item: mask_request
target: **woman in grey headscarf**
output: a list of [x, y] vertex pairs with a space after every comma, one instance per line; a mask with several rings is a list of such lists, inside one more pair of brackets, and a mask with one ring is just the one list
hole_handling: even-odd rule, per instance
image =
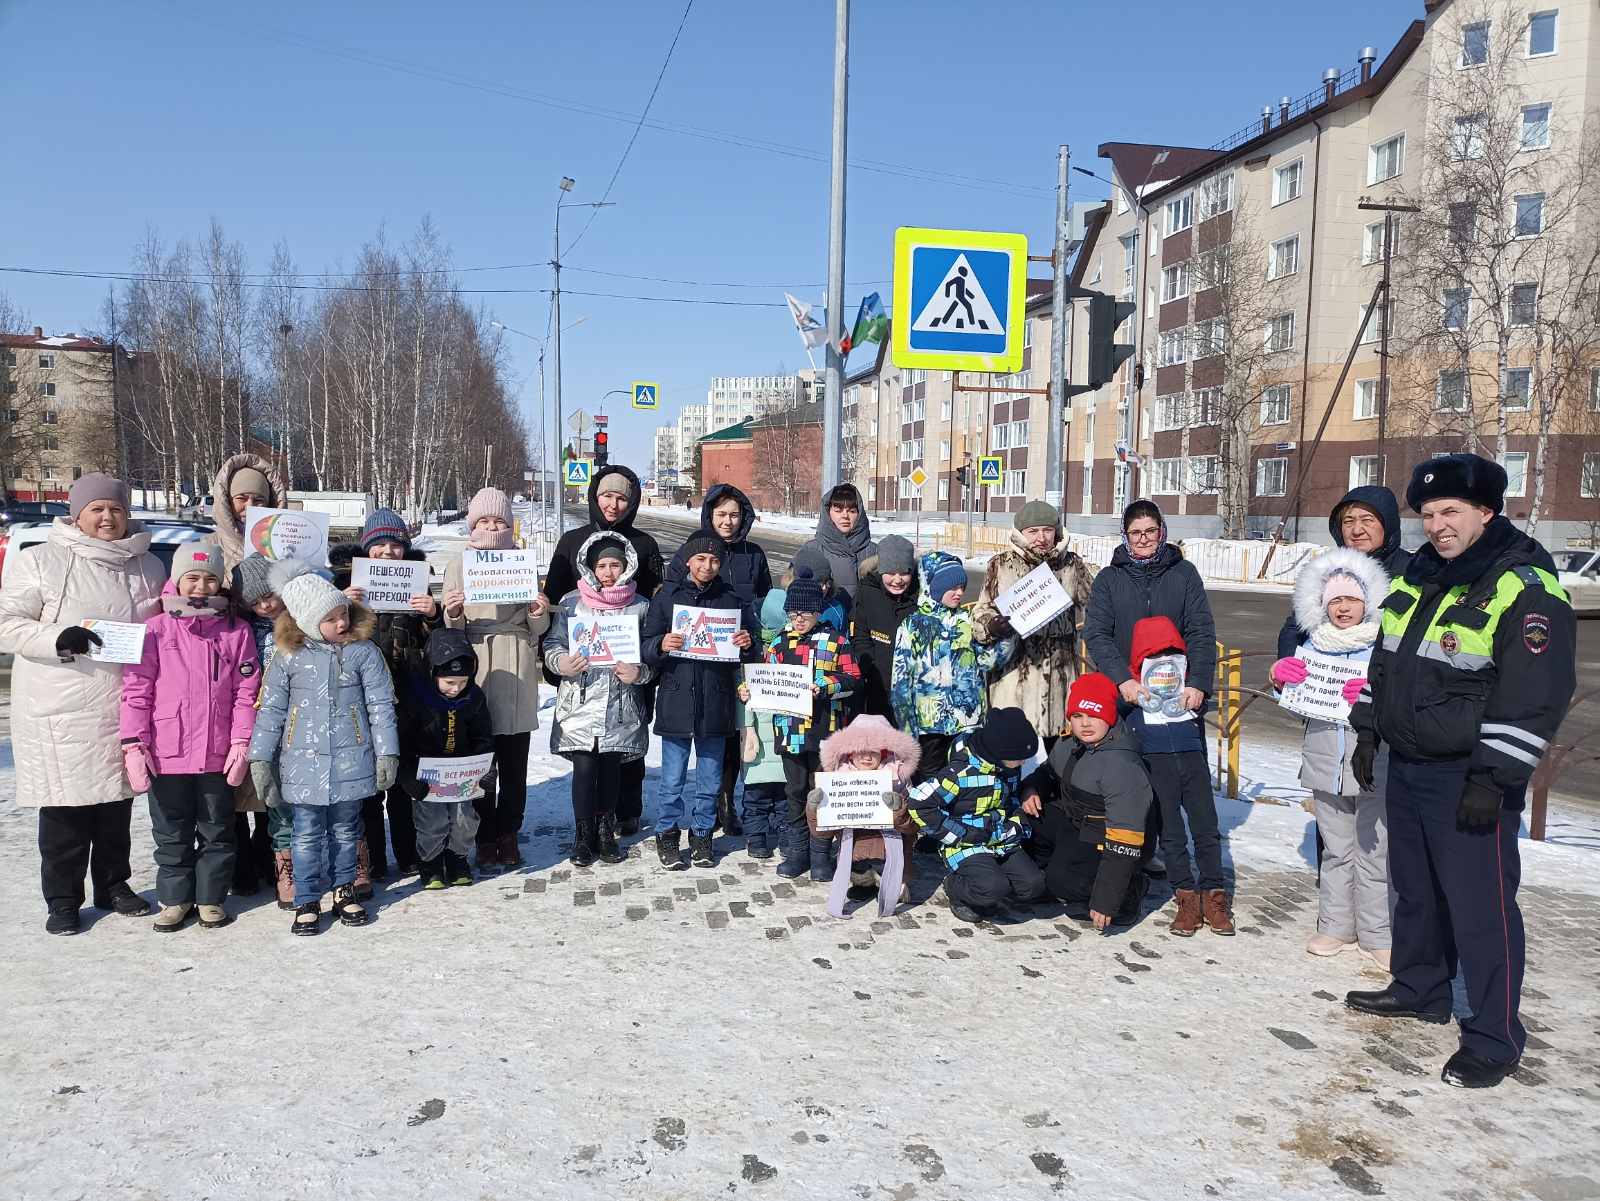
[[858, 489], [852, 484], [840, 484], [829, 491], [822, 504], [815, 537], [804, 546], [818, 550], [828, 558], [836, 590], [853, 600], [863, 561], [877, 555], [877, 545], [871, 540], [870, 523]]

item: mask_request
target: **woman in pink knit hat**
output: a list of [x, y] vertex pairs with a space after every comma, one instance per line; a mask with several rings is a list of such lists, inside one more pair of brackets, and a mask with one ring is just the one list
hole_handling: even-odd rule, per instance
[[[446, 568], [443, 601], [446, 626], [465, 630], [478, 660], [477, 682], [487, 696], [494, 729], [495, 770], [476, 803], [480, 819], [476, 856], [481, 870], [522, 866], [518, 837], [525, 813], [527, 766], [532, 731], [538, 728], [540, 662], [538, 652], [540, 639], [549, 626], [548, 603], [537, 593], [532, 603], [468, 604], [463, 585], [462, 557], [458, 556]], [[500, 490], [488, 486], [475, 493], [467, 509], [470, 549], [514, 549], [510, 499]]]

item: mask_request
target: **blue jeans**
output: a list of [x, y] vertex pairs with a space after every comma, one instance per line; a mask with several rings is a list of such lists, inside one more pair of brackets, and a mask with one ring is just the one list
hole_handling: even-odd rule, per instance
[[722, 736], [689, 739], [662, 737], [662, 760], [657, 801], [658, 809], [657, 834], [684, 827], [684, 795], [691, 745], [696, 759], [694, 782], [688, 806], [689, 816], [687, 827], [692, 836], [710, 835], [716, 820], [716, 800], [721, 783], [722, 767], [727, 739]]
[[299, 906], [318, 901], [331, 888], [353, 883], [356, 875], [359, 841], [362, 834], [362, 800], [356, 799], [325, 805], [291, 805], [293, 831], [291, 848], [295, 883], [295, 906]]

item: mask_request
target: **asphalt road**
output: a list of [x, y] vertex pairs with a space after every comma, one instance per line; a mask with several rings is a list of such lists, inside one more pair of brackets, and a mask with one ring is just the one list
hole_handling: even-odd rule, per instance
[[[1243, 651], [1242, 684], [1266, 690], [1266, 674], [1275, 656], [1277, 633], [1289, 608], [1288, 595], [1208, 589], [1220, 642]], [[1586, 618], [1578, 623], [1578, 695], [1592, 689], [1594, 693], [1570, 712], [1561, 734], [1561, 741], [1581, 740], [1581, 749], [1600, 756], [1600, 618]], [[1266, 699], [1252, 702], [1244, 714], [1245, 738], [1262, 737], [1278, 745], [1293, 745], [1300, 737], [1299, 721]], [[1582, 762], [1568, 762], [1553, 788], [1561, 799], [1600, 807], [1600, 758]], [[655, 536], [667, 558], [693, 530], [698, 513], [672, 509], [670, 518], [642, 509], [635, 523]], [[767, 552], [775, 576], [810, 535], [758, 530], [755, 538]], [[970, 575], [969, 600], [981, 582], [981, 575]]]

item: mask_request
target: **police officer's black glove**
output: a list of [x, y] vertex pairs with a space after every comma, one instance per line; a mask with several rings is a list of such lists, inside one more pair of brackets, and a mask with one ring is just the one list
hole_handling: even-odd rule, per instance
[[1491, 777], [1484, 773], [1473, 772], [1469, 774], [1460, 802], [1457, 815], [1458, 826], [1467, 830], [1485, 830], [1498, 824], [1503, 798], [1502, 790], [1493, 783]]
[[1357, 746], [1353, 754], [1351, 768], [1353, 777], [1360, 788], [1364, 791], [1370, 792], [1375, 791], [1375, 763], [1378, 747], [1375, 739], [1363, 735], [1358, 738]]
[[80, 626], [72, 626], [62, 631], [56, 642], [56, 651], [61, 660], [67, 660], [75, 656], [88, 654], [92, 645], [98, 647], [103, 645], [102, 639], [91, 630]]

